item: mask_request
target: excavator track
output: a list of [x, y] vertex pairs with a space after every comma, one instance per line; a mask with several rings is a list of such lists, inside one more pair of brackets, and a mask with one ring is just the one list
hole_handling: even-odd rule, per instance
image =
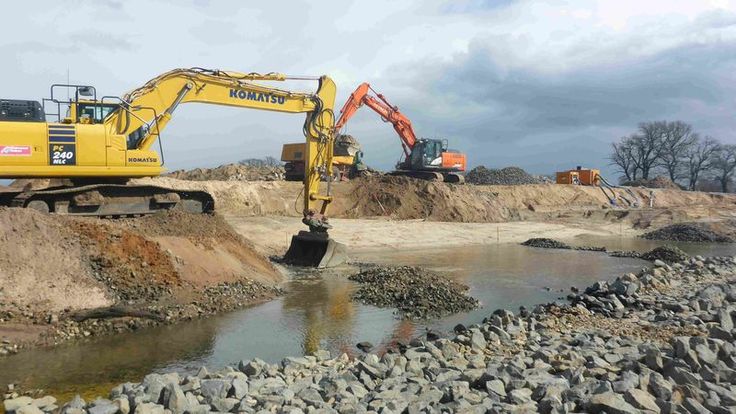
[[405, 176], [430, 181], [441, 181], [449, 183], [456, 183], [461, 184], [465, 182], [463, 175], [457, 173], [449, 172], [427, 171], [396, 170], [389, 173], [389, 175], [398, 176]]
[[32, 208], [41, 212], [67, 215], [113, 217], [142, 216], [166, 210], [177, 209], [193, 213], [208, 214], [214, 212], [214, 200], [208, 192], [200, 191], [178, 190], [150, 185], [100, 184], [92, 184], [83, 186], [50, 188], [41, 190], [7, 190], [0, 193], [0, 204], [11, 207]]
[[393, 171], [387, 174], [394, 176], [403, 176], [425, 180], [430, 181], [444, 181], [444, 178], [441, 172], [425, 171], [398, 170]]

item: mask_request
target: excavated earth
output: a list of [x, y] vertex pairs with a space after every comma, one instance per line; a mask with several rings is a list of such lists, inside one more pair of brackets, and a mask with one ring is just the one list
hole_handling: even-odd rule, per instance
[[30, 344], [54, 344], [64, 340], [132, 329], [212, 314], [271, 298], [281, 293], [277, 285], [283, 278], [266, 258], [255, 252], [251, 244], [233, 231], [220, 216], [195, 215], [179, 212], [170, 212], [142, 218], [107, 221], [96, 219], [45, 215], [32, 210], [0, 208], [0, 336], [4, 341], [0, 354], [8, 354]]
[[[630, 188], [631, 193], [616, 190], [616, 206], [611, 206], [608, 197], [595, 187], [543, 184], [515, 185], [459, 185], [427, 181], [397, 176], [382, 175], [360, 178], [347, 182], [332, 183], [332, 190], [335, 200], [330, 207], [330, 216], [334, 218], [383, 218], [395, 220], [407, 220], [418, 219], [439, 222], [474, 223], [494, 223], [519, 221], [561, 219], [579, 217], [617, 220], [626, 219], [630, 225], [642, 230], [683, 221], [717, 217], [736, 211], [736, 195], [682, 191], [674, 189]], [[134, 183], [163, 185], [181, 189], [204, 190], [214, 195], [217, 210], [226, 215], [249, 216], [282, 216], [297, 217], [301, 215], [301, 183], [277, 181], [187, 181], [165, 177], [152, 179], [136, 179]]]

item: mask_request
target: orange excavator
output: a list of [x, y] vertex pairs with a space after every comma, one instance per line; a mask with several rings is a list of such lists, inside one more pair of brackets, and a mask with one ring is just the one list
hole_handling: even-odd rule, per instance
[[[447, 182], [459, 183], [464, 181], [463, 174], [466, 168], [466, 155], [457, 151], [449, 149], [447, 141], [439, 139], [418, 138], [414, 131], [410, 120], [404, 115], [381, 94], [372, 89], [368, 83], [362, 83], [351, 95], [341, 110], [340, 117], [335, 125], [335, 132], [340, 131], [361, 106], [365, 105], [372, 109], [381, 117], [384, 122], [390, 122], [400, 138], [404, 154], [403, 158], [397, 165], [397, 170], [390, 173], [392, 175], [400, 175], [429, 180], [441, 180]], [[371, 95], [371, 90], [376, 96]]]

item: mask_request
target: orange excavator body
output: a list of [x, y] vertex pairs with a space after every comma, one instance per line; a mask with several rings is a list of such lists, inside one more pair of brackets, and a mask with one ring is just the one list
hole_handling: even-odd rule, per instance
[[[398, 107], [391, 104], [384, 95], [374, 91], [368, 83], [361, 83], [347, 100], [340, 112], [340, 116], [335, 125], [335, 132], [340, 131], [361, 106], [366, 105], [379, 115], [384, 122], [390, 122], [400, 139], [405, 159], [399, 163], [397, 173], [405, 172], [418, 178], [429, 178], [438, 177], [453, 182], [462, 181], [462, 176], [458, 175], [466, 170], [467, 162], [465, 154], [452, 150], [448, 150], [446, 141], [437, 139], [418, 138], [408, 117], [399, 111]], [[376, 96], [370, 94], [372, 90]]]

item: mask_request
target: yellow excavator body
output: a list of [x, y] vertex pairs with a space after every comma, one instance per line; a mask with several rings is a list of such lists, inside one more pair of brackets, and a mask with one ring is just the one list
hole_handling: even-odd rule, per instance
[[[210, 212], [215, 208], [212, 196], [202, 191], [182, 191], [151, 185], [130, 186], [124, 184], [127, 178], [158, 176], [164, 171], [160, 136], [180, 103], [202, 103], [270, 111], [305, 114], [305, 169], [303, 203], [304, 222], [321, 234], [314, 240], [327, 244], [325, 215], [332, 199], [329, 182], [325, 190], [320, 188], [321, 177], [332, 169], [335, 84], [329, 77], [293, 78], [278, 73], [258, 74], [193, 68], [172, 70], [161, 75], [121, 97], [104, 97], [98, 100], [94, 87], [83, 85], [52, 85], [50, 98], [42, 102], [0, 99], [0, 178], [62, 178], [73, 183], [68, 186], [37, 191], [29, 189], [0, 191], [0, 204], [19, 207], [30, 207], [50, 213], [107, 216], [146, 214], [180, 206], [189, 211]], [[298, 93], [266, 86], [260, 81], [281, 82], [292, 79], [318, 81], [317, 91], [313, 93]], [[47, 105], [56, 110], [56, 121], [47, 122]], [[67, 93], [71, 96], [65, 100], [57, 97]]]

